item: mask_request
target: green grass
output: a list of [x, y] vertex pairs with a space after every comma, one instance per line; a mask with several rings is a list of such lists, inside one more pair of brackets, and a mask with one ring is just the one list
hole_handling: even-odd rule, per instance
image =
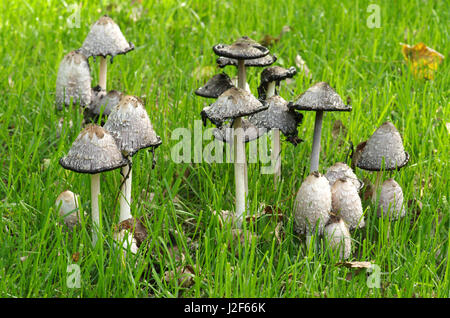
[[[139, 2], [103, 1], [100, 7], [86, 1], [81, 3], [80, 28], [68, 28], [65, 22], [70, 13], [60, 1], [2, 1], [0, 5], [0, 243], [0, 297], [406, 297], [450, 297], [449, 232], [449, 133], [446, 128], [449, 118], [448, 22], [449, 10], [445, 1], [270, 1], [221, 1], [216, 3], [200, 1], [144, 1], [143, 6]], [[320, 168], [323, 172], [335, 162], [345, 160], [350, 142], [355, 145], [366, 139], [385, 121], [391, 120], [400, 131], [411, 158], [408, 166], [390, 175], [403, 187], [405, 201], [418, 200], [423, 205], [419, 215], [409, 207], [407, 217], [395, 222], [376, 217], [374, 207], [368, 202], [363, 202], [367, 226], [351, 235], [354, 240], [352, 260], [373, 262], [381, 268], [381, 288], [369, 288], [366, 283], [369, 274], [335, 266], [338, 260], [321, 246], [316, 252], [308, 251], [293, 231], [293, 198], [308, 170], [314, 120], [314, 113], [304, 113], [304, 121], [299, 130], [304, 142], [296, 147], [283, 143], [283, 181], [279, 189], [274, 189], [271, 175], [260, 175], [259, 164], [249, 164], [249, 185], [253, 214], [262, 203], [280, 208], [284, 214], [281, 243], [271, 232], [276, 224], [266, 217], [248, 226], [259, 237], [241, 244], [234, 240], [230, 228], [222, 228], [210, 211], [232, 210], [234, 201], [234, 177], [232, 164], [176, 164], [171, 160], [170, 149], [178, 141], [170, 140], [173, 130], [180, 127], [193, 128], [202, 108], [213, 101], [193, 95], [193, 91], [207, 80], [196, 75], [200, 69], [215, 65], [214, 44], [231, 42], [243, 34], [259, 40], [266, 34], [277, 36], [285, 24], [293, 28], [270, 51], [279, 57], [277, 65], [292, 67], [296, 54], [302, 55], [313, 75], [313, 81], [328, 81], [344, 99], [351, 97], [352, 113], [327, 113], [324, 119]], [[57, 163], [80, 132], [82, 117], [75, 108], [58, 113], [53, 105], [57, 67], [65, 54], [80, 47], [92, 23], [105, 13], [113, 18], [137, 49], [124, 56], [117, 56], [108, 71], [108, 88], [143, 97], [151, 120], [163, 143], [156, 151], [157, 166], [151, 171], [151, 154], [143, 150], [134, 157], [132, 214], [145, 218], [149, 231], [148, 248], [124, 260], [113, 246], [112, 233], [118, 218], [118, 205], [114, 202], [120, 183], [119, 171], [108, 172], [101, 176], [104, 244], [92, 249], [89, 217], [72, 233], [59, 223], [54, 204], [57, 195], [67, 188], [79, 194], [85, 211], [90, 214], [89, 176], [66, 171]], [[433, 81], [416, 80], [404, 62], [399, 41], [413, 44], [422, 42], [447, 56]], [[175, 245], [186, 255], [182, 265], [191, 265], [195, 270], [193, 286], [183, 287], [177, 280], [165, 281], [164, 274], [180, 265], [170, 250]], [[289, 101], [310, 86], [310, 81], [298, 74], [293, 85], [281, 87], [280, 94]], [[381, 28], [367, 28], [367, 6], [372, 3], [380, 4]], [[67, 288], [67, 267], [77, 263], [81, 270], [81, 288]], [[347, 129], [340, 146], [332, 136], [333, 121], [340, 119]], [[255, 95], [261, 69], [250, 69], [248, 79]], [[57, 139], [57, 122], [63, 116], [65, 120], [63, 134]], [[375, 175], [357, 169], [357, 176], [375, 181]], [[98, 65], [91, 61], [94, 86], [98, 79]], [[151, 203], [141, 194], [144, 188], [155, 195]], [[226, 73], [234, 75], [235, 69], [227, 66]], [[73, 261], [74, 253], [79, 253], [78, 262]], [[73, 120], [73, 128], [68, 128], [67, 121]]]

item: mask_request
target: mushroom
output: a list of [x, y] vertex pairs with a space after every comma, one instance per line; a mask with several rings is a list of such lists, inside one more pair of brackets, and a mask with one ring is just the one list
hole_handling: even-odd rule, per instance
[[78, 103], [84, 107], [89, 106], [91, 99], [91, 79], [89, 63], [85, 55], [81, 54], [79, 50], [75, 50], [65, 55], [59, 66], [56, 82], [56, 105], [58, 110], [62, 110], [63, 106], [69, 106], [72, 100], [73, 104]]
[[[243, 138], [245, 143], [250, 142], [257, 139], [268, 131], [264, 128], [259, 128], [254, 125], [248, 120], [242, 119]], [[229, 125], [225, 125], [219, 128], [216, 128], [212, 131], [215, 138], [223, 142], [231, 144], [233, 143], [233, 128], [231, 128], [233, 124]]]
[[104, 127], [114, 138], [120, 150], [128, 160], [129, 164], [123, 167], [121, 171], [123, 178], [121, 189], [122, 195], [120, 199], [120, 221], [128, 219], [132, 217], [130, 210], [131, 198], [132, 172], [131, 164], [132, 160], [132, 156], [142, 149], [149, 147], [152, 151], [161, 144], [161, 139], [153, 129], [153, 127], [142, 101], [138, 98], [134, 96], [124, 96], [116, 107], [112, 111]]
[[387, 180], [383, 183], [381, 187], [379, 203], [377, 211], [378, 216], [389, 216], [393, 219], [397, 219], [405, 216], [406, 212], [405, 208], [403, 204], [403, 194], [402, 189], [398, 183], [392, 178]]
[[303, 117], [304, 116], [287, 107], [288, 102], [276, 94], [275, 87], [284, 79], [293, 77], [296, 73], [295, 67], [287, 69], [278, 66], [274, 66], [265, 69], [261, 74], [261, 83], [258, 89], [259, 98], [264, 99], [269, 108], [265, 111], [259, 112], [248, 119], [258, 127], [263, 127], [269, 130], [273, 130], [273, 139], [272, 160], [275, 164], [274, 179], [276, 185], [281, 176], [281, 162], [280, 129], [290, 142], [296, 145], [302, 140], [298, 138], [297, 126], [301, 123]]
[[79, 207], [79, 195], [75, 194], [71, 190], [66, 190], [60, 194], [57, 198], [55, 202], [56, 209], [60, 217], [64, 220], [64, 224], [71, 230], [79, 223], [81, 222], [80, 218]]
[[230, 88], [234, 86], [233, 83], [227, 74], [223, 73], [219, 73], [211, 78], [205, 85], [199, 88], [195, 92], [195, 94], [202, 97], [211, 98], [217, 98], [223, 93]]
[[348, 229], [346, 225], [341, 218], [331, 215], [328, 223], [324, 228], [324, 236], [327, 243], [331, 250], [339, 254], [340, 260], [348, 259], [351, 255], [352, 246], [352, 242], [350, 234]]
[[320, 82], [315, 84], [299, 96], [297, 100], [293, 103], [289, 103], [288, 107], [298, 110], [312, 111], [316, 111], [313, 142], [311, 157], [310, 172], [317, 171], [319, 167], [320, 144], [322, 124], [323, 114], [324, 111], [351, 111], [351, 106], [346, 106], [343, 102], [341, 98], [327, 82]]
[[207, 119], [220, 128], [223, 124], [225, 120], [234, 119], [233, 124], [233, 135], [234, 157], [235, 172], [236, 194], [236, 215], [237, 225], [240, 226], [242, 222], [245, 210], [247, 193], [246, 190], [246, 162], [244, 138], [244, 133], [242, 127], [242, 116], [250, 115], [259, 111], [265, 110], [267, 108], [250, 93], [240, 88], [232, 87], [219, 96], [216, 102], [204, 108], [201, 113], [204, 125]]
[[94, 227], [93, 232], [93, 244], [97, 243], [97, 232], [100, 221], [100, 215], [98, 197], [100, 194], [100, 173], [116, 169], [127, 165], [128, 161], [123, 157], [112, 136], [104, 129], [99, 125], [89, 124], [77, 137], [67, 155], [59, 160], [60, 165], [65, 169], [71, 170], [80, 173], [86, 173], [91, 174], [91, 207], [92, 219]]
[[364, 183], [360, 180], [357, 177], [351, 168], [346, 164], [342, 162], [336, 162], [333, 166], [329, 167], [325, 175], [325, 176], [329, 181], [331, 188], [333, 185], [336, 181], [337, 180], [341, 178], [346, 178], [354, 185], [358, 192], [361, 190], [364, 185]]
[[95, 122], [97, 121], [100, 115], [108, 117], [113, 109], [117, 106], [123, 96], [122, 92], [116, 90], [112, 90], [107, 93], [99, 86], [97, 86], [92, 89], [92, 98], [91, 102], [90, 107], [85, 109], [85, 113], [84, 115], [85, 119]]
[[357, 161], [357, 167], [364, 170], [371, 171], [377, 171], [377, 176], [372, 198], [375, 202], [381, 181], [383, 170], [397, 170], [405, 166], [409, 160], [409, 155], [404, 149], [401, 136], [395, 127], [391, 122], [386, 122], [380, 126], [367, 141]]
[[312, 235], [317, 231], [319, 235], [322, 235], [325, 224], [327, 224], [332, 207], [331, 192], [330, 186], [328, 180], [318, 172], [314, 171], [302, 183], [297, 193], [294, 205], [295, 228], [298, 233], [303, 235], [305, 234], [307, 238], [307, 243], [309, 246], [309, 241]]
[[100, 61], [99, 84], [102, 89], [106, 89], [107, 69], [106, 56], [111, 55], [111, 64], [114, 57], [119, 54], [125, 54], [134, 49], [134, 45], [130, 42], [127, 42], [119, 27], [111, 18], [106, 15], [104, 15], [92, 25], [91, 29], [86, 38], [80, 50], [81, 50], [86, 57], [96, 56], [100, 56]]
[[360, 228], [364, 227], [365, 225], [361, 200], [358, 194], [356, 187], [352, 184], [351, 180], [345, 177], [342, 177], [335, 181], [331, 188], [332, 204], [332, 212], [342, 218], [344, 222], [348, 225], [350, 230], [352, 230], [359, 227]]

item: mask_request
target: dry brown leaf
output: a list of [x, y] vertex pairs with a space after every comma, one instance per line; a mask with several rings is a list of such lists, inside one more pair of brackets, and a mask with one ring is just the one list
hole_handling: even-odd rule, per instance
[[402, 47], [402, 52], [405, 59], [410, 64], [410, 68], [412, 72], [416, 78], [434, 79], [435, 73], [444, 58], [442, 54], [428, 47], [422, 42], [412, 46], [405, 44], [401, 43]]
[[76, 262], [74, 263], [78, 262], [80, 257], [80, 253], [78, 252], [74, 252], [76, 253], [72, 254], [72, 258], [73, 262]]
[[178, 284], [185, 288], [187, 288], [193, 285], [194, 283], [195, 272], [192, 266], [186, 265], [188, 266], [179, 266], [174, 270], [176, 271], [171, 271], [165, 272], [164, 276], [164, 280], [168, 283], [172, 281], [177, 277], [178, 277]]
[[139, 248], [143, 241], [147, 238], [148, 234], [148, 233], [142, 221], [136, 218], [130, 218], [121, 222], [120, 222], [118, 227], [119, 231], [125, 229], [129, 230], [129, 231], [133, 232], [134, 238], [136, 241], [137, 247]]

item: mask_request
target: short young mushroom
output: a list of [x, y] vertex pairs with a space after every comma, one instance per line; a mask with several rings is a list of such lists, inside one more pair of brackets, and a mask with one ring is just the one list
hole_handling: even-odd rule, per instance
[[134, 96], [124, 96], [116, 107], [112, 111], [104, 127], [115, 139], [119, 149], [128, 160], [130, 164], [122, 168], [121, 172], [123, 177], [120, 202], [120, 217], [119, 221], [123, 221], [132, 217], [130, 210], [132, 177], [131, 160], [132, 156], [142, 149], [149, 147], [152, 151], [161, 144], [161, 140], [154, 130], [146, 110], [141, 100]]
[[75, 50], [65, 55], [59, 66], [56, 82], [56, 105], [58, 110], [62, 110], [64, 106], [69, 106], [72, 100], [73, 104], [78, 103], [83, 107], [89, 107], [91, 100], [91, 79], [89, 63], [85, 55], [81, 54], [79, 50]]
[[361, 190], [364, 185], [364, 183], [360, 180], [357, 177], [351, 168], [346, 164], [342, 162], [336, 162], [333, 166], [329, 167], [325, 175], [325, 176], [328, 180], [330, 183], [331, 188], [335, 182], [339, 179], [342, 178], [346, 178], [354, 185], [358, 192]]
[[366, 143], [357, 162], [357, 167], [364, 170], [373, 171], [377, 171], [377, 178], [375, 184], [375, 188], [373, 192], [373, 199], [375, 202], [381, 181], [382, 171], [387, 170], [394, 170], [402, 168], [408, 163], [409, 157], [408, 153], [404, 149], [401, 136], [395, 126], [390, 122], [384, 122], [373, 134]]
[[80, 223], [79, 199], [79, 195], [75, 194], [71, 190], [66, 190], [59, 195], [55, 202], [56, 211], [57, 210], [60, 217], [64, 220], [64, 224], [71, 230], [78, 224]]
[[320, 145], [322, 125], [323, 113], [326, 111], [351, 111], [351, 106], [346, 106], [343, 102], [341, 98], [329, 84], [325, 82], [320, 82], [315, 84], [299, 96], [297, 100], [293, 103], [289, 103], [288, 107], [297, 109], [295, 110], [315, 111], [316, 113], [313, 142], [311, 157], [310, 172], [318, 171], [319, 165]]
[[220, 128], [226, 120], [233, 119], [233, 136], [234, 156], [236, 192], [236, 212], [237, 225], [240, 226], [243, 220], [243, 215], [246, 208], [246, 163], [244, 133], [242, 127], [242, 118], [240, 117], [250, 115], [268, 108], [264, 105], [251, 94], [243, 89], [232, 87], [219, 96], [216, 102], [204, 108], [201, 113], [204, 125], [207, 119]]
[[324, 234], [325, 240], [333, 252], [339, 253], [340, 260], [348, 259], [351, 255], [352, 245], [352, 240], [348, 229], [346, 225], [341, 218], [331, 215], [329, 221], [324, 228]]
[[345, 177], [342, 177], [335, 181], [331, 188], [332, 202], [332, 212], [337, 215], [340, 216], [349, 227], [350, 231], [356, 228], [361, 228], [365, 226], [362, 205], [361, 200], [358, 194], [356, 187], [352, 184], [351, 180]]
[[322, 235], [325, 224], [328, 222], [332, 206], [331, 191], [328, 180], [318, 172], [314, 171], [303, 181], [297, 194], [294, 205], [295, 228], [298, 233], [307, 236], [307, 245], [312, 235], [317, 231], [319, 235]]
[[91, 195], [92, 219], [94, 227], [93, 232], [93, 242], [95, 246], [97, 239], [97, 235], [100, 219], [99, 203], [98, 198], [100, 191], [100, 173], [116, 169], [127, 165], [128, 161], [123, 156], [116, 144], [114, 138], [104, 129], [99, 125], [89, 124], [77, 137], [67, 155], [60, 159], [59, 163], [63, 168], [80, 173], [86, 173], [91, 174]]
[[81, 50], [86, 57], [96, 56], [100, 56], [100, 62], [99, 85], [106, 90], [107, 68], [106, 57], [111, 55], [111, 64], [114, 57], [119, 54], [125, 54], [134, 49], [134, 45], [130, 42], [127, 42], [119, 27], [111, 18], [106, 15], [104, 15], [92, 25], [91, 29], [86, 38], [80, 50]]
[[405, 208], [403, 204], [403, 194], [402, 189], [398, 183], [392, 178], [387, 180], [383, 183], [381, 187], [379, 203], [377, 211], [378, 216], [388, 216], [393, 219], [397, 219], [405, 216], [406, 212]]

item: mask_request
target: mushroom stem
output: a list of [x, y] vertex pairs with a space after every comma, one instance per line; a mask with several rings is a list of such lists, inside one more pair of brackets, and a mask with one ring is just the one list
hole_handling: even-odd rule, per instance
[[372, 201], [375, 202], [376, 202], [378, 194], [378, 190], [380, 187], [381, 182], [382, 178], [382, 174], [383, 174], [381, 170], [379, 171], [377, 171], [376, 181], [375, 182], [373, 191], [372, 196]]
[[97, 241], [100, 223], [100, 219], [99, 202], [98, 198], [100, 194], [100, 174], [98, 173], [96, 174], [92, 174], [91, 177], [91, 208], [93, 227], [93, 243], [94, 247]]
[[321, 138], [322, 123], [323, 117], [323, 111], [318, 111], [316, 112], [315, 123], [313, 141], [313, 143], [311, 155], [310, 172], [318, 171], [319, 165], [320, 146]]
[[235, 213], [236, 217], [237, 225], [240, 229], [243, 219], [243, 215], [246, 209], [246, 190], [245, 186], [246, 184], [245, 180], [246, 174], [245, 176], [246, 167], [245, 146], [243, 138], [242, 119], [240, 118], [235, 118], [233, 125], [233, 133], [234, 157], [235, 175], [236, 197], [236, 209]]
[[105, 57], [101, 56], [100, 57], [100, 61], [99, 80], [99, 85], [101, 88], [106, 90], [107, 72], [107, 61]]
[[122, 180], [121, 192], [120, 201], [120, 215], [119, 222], [132, 218], [130, 205], [131, 203], [131, 196], [132, 178], [131, 157], [127, 159], [130, 161], [130, 164], [125, 166], [121, 168]]
[[273, 129], [272, 144], [272, 148], [271, 157], [272, 163], [274, 166], [274, 184], [277, 185], [281, 178], [281, 158], [280, 153], [281, 155], [280, 138], [280, 130], [278, 129]]
[[273, 82], [269, 82], [268, 85], [266, 95], [266, 99], [267, 99], [275, 95], [275, 91], [276, 83], [275, 81], [271, 81]]
[[245, 60], [238, 60], [238, 88], [245, 90], [246, 84], [246, 73]]

